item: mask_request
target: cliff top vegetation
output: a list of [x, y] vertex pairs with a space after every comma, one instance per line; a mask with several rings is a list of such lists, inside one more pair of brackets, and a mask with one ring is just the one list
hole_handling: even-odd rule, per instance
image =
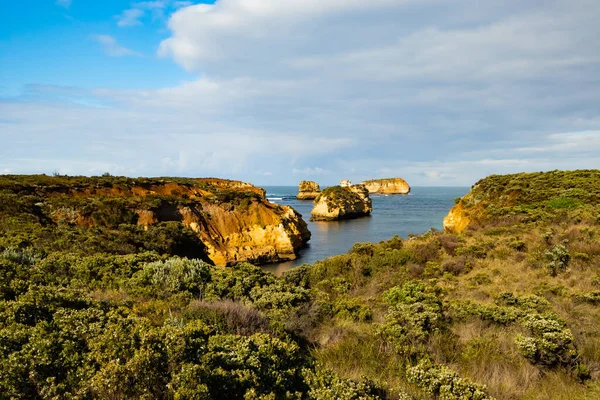
[[[84, 254], [67, 251], [44, 252], [26, 244], [0, 247], [0, 351], [6, 362], [0, 363], [0, 392], [15, 398], [177, 398], [440, 399], [597, 399], [600, 395], [600, 224], [593, 203], [581, 198], [581, 207], [542, 207], [549, 217], [537, 219], [509, 218], [489, 219], [458, 234], [432, 231], [405, 239], [396, 237], [380, 243], [356, 243], [348, 253], [294, 269], [278, 278], [246, 263], [223, 270], [195, 260], [144, 251], [133, 254]], [[474, 186], [473, 193], [484, 199], [483, 182], [503, 193], [508, 178], [493, 177]], [[531, 193], [507, 207], [544, 203], [550, 199]], [[592, 190], [584, 177], [572, 189]], [[524, 175], [519, 183], [533, 185]], [[579, 171], [555, 176], [579, 176]]]

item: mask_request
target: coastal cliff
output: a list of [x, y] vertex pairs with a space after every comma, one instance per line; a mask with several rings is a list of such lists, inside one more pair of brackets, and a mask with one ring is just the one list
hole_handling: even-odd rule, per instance
[[311, 181], [302, 181], [299, 185], [299, 190], [297, 196], [297, 200], [313, 200], [318, 197], [321, 192], [321, 190], [317, 182]]
[[411, 189], [407, 182], [401, 178], [388, 178], [386, 179], [379, 179], [369, 180], [361, 183], [367, 187], [369, 193], [388, 194], [408, 194]]
[[445, 231], [459, 233], [469, 227], [494, 222], [500, 222], [506, 224], [513, 222], [525, 223], [545, 220], [559, 216], [567, 218], [567, 214], [583, 214], [577, 218], [583, 218], [585, 214], [584, 209], [597, 206], [600, 202], [598, 191], [600, 187], [600, 170], [578, 170], [576, 171], [557, 171], [503, 175], [493, 175], [483, 179], [473, 185], [469, 194], [456, 200], [456, 204], [444, 219], [443, 224]]
[[[118, 240], [113, 238], [110, 242], [124, 243], [122, 247], [111, 246], [110, 252], [126, 253], [140, 247], [153, 250], [152, 241], [175, 241], [173, 247], [163, 252], [206, 258], [216, 265], [227, 265], [243, 261], [260, 264], [295, 259], [297, 250], [310, 239], [310, 233], [300, 214], [290, 207], [273, 204], [266, 200], [264, 190], [248, 183], [213, 178], [201, 179], [168, 178], [74, 177], [19, 176], [0, 176], [0, 189], [8, 202], [17, 202], [17, 196], [27, 196], [31, 215], [26, 218], [36, 218], [41, 226], [50, 232], [66, 230], [80, 236], [93, 232], [97, 239], [118, 236]], [[34, 244], [41, 240], [41, 236], [26, 239]], [[26, 215], [2, 215], [11, 218], [22, 218]]]
[[365, 186], [360, 184], [354, 185], [346, 186], [335, 186], [327, 188], [314, 200], [315, 205], [311, 213], [312, 220], [317, 221], [329, 221], [356, 218], [367, 216], [372, 212], [372, 202], [369, 197], [369, 193]]

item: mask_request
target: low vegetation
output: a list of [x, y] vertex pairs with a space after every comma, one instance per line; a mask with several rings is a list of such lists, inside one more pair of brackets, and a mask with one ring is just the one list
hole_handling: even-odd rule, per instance
[[[244, 262], [228, 269], [214, 267], [194, 257], [178, 257], [169, 252], [141, 246], [134, 251], [120, 252], [98, 247], [82, 249], [47, 245], [43, 235], [19, 241], [15, 221], [2, 225], [0, 251], [0, 355], [0, 398], [65, 398], [230, 399], [301, 399], [597, 399], [600, 395], [600, 186], [588, 185], [582, 174], [598, 175], [592, 171], [518, 177], [519, 186], [546, 191], [543, 197], [531, 192], [508, 207], [525, 214], [493, 213], [504, 218], [485, 218], [459, 235], [433, 231], [406, 239], [395, 237], [380, 243], [356, 243], [350, 252], [294, 269], [278, 278]], [[516, 178], [492, 177], [478, 184], [501, 196], [500, 185]], [[563, 202], [566, 181], [572, 194], [584, 189], [577, 202]], [[16, 203], [5, 203], [0, 207], [13, 218], [22, 218], [21, 212], [6, 211]], [[487, 208], [498, 207], [490, 195]]]

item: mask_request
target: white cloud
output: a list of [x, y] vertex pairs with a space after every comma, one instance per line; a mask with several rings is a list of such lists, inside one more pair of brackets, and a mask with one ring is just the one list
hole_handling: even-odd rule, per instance
[[60, 6], [65, 8], [69, 8], [71, 6], [72, 0], [56, 0], [56, 4]]
[[[139, 11], [130, 21], [140, 23], [156, 10], [167, 13], [182, 5], [169, 19], [170, 37], [161, 43], [158, 53], [201, 76], [194, 80], [156, 90], [116, 90], [108, 88], [60, 94], [69, 102], [35, 102], [30, 99], [47, 98], [47, 88], [31, 88], [26, 99], [0, 103], [1, 142], [7, 150], [0, 150], [0, 167], [21, 171], [37, 168], [56, 169], [57, 160], [73, 160], [69, 168], [83, 172], [107, 166], [127, 173], [157, 175], [171, 174], [224, 176], [251, 181], [265, 178], [264, 171], [272, 172], [271, 181], [294, 183], [303, 176], [318, 176], [326, 185], [347, 178], [357, 182], [363, 179], [399, 175], [407, 178], [411, 184], [468, 185], [489, 174], [566, 168], [599, 168], [600, 90], [596, 77], [600, 66], [600, 13], [595, 0], [522, 1], [518, 0], [395, 0], [218, 0], [214, 5], [156, 1], [132, 3], [131, 8]], [[100, 41], [110, 55], [138, 54], [105, 35]], [[21, 161], [36, 158], [38, 163]]]
[[125, 47], [118, 43], [118, 42], [114, 37], [107, 35], [96, 35], [92, 38], [102, 45], [106, 54], [112, 57], [130, 56], [131, 55], [140, 56], [141, 54], [135, 51]]
[[117, 16], [116, 15], [118, 27], [125, 27], [138, 26], [143, 24], [142, 19], [146, 16], [147, 12], [150, 12], [154, 20], [164, 20], [166, 10], [175, 10], [187, 7], [193, 4], [191, 1], [160, 0], [158, 1], [145, 1], [132, 3], [131, 8], [125, 10]]
[[128, 9], [123, 11], [117, 18], [118, 19], [117, 24], [120, 27], [127, 27], [140, 25], [143, 23], [139, 20], [144, 14], [143, 10], [136, 8]]

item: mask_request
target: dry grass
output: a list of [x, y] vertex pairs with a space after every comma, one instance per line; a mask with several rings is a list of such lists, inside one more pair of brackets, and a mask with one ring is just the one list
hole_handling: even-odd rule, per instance
[[196, 301], [191, 302], [184, 313], [187, 318], [191, 317], [205, 321], [209, 325], [225, 332], [245, 336], [249, 336], [255, 333], [260, 332], [270, 333], [269, 322], [260, 312], [253, 308], [230, 300], [225, 300], [216, 302]]
[[517, 326], [505, 327], [491, 325], [480, 320], [476, 320], [465, 323], [455, 325], [453, 330], [459, 339], [461, 346], [461, 355], [454, 365], [457, 371], [474, 381], [486, 384], [490, 394], [498, 399], [511, 399], [520, 398], [529, 387], [537, 384], [542, 376], [541, 371], [523, 358], [518, 352], [514, 344], [514, 338], [521, 331]]
[[550, 371], [545, 373], [543, 379], [539, 380], [536, 385], [531, 386], [520, 398], [524, 400], [597, 400], [600, 396], [600, 387], [597, 382], [593, 383], [589, 386], [575, 383], [570, 375], [561, 371]]

